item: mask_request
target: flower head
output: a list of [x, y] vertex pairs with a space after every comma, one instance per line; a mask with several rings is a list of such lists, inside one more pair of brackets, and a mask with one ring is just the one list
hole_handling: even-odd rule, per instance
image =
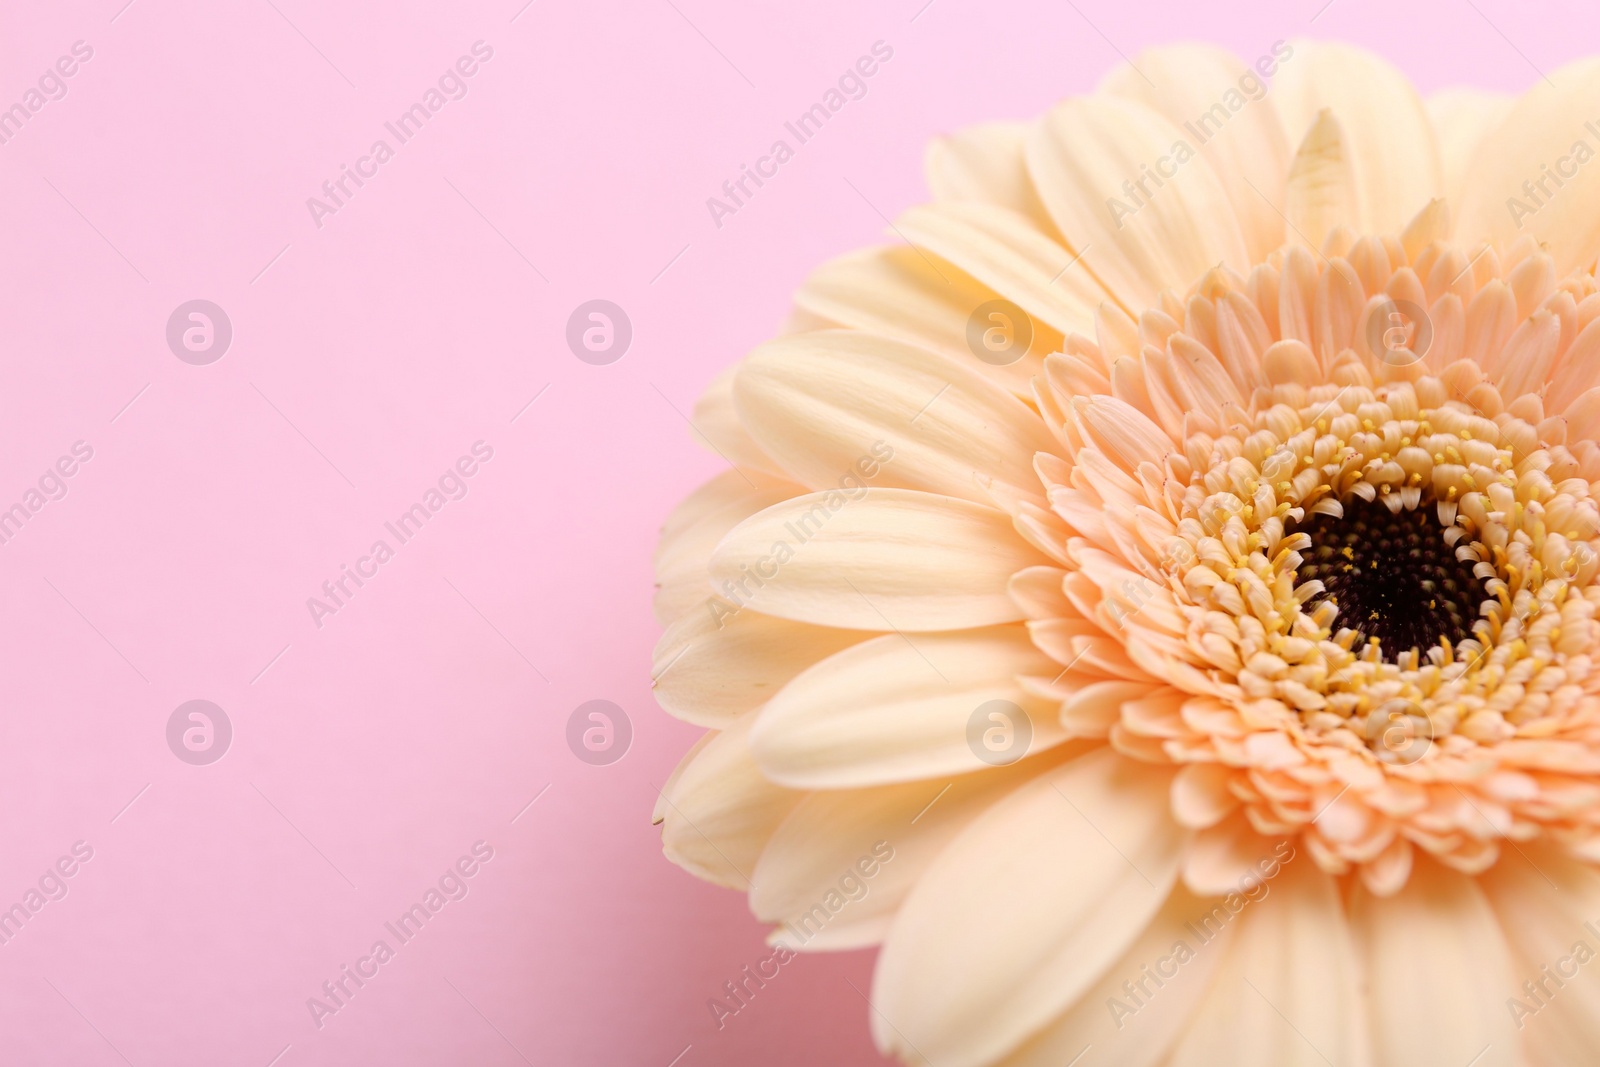
[[740, 888], [791, 949], [882, 945], [871, 1019], [880, 1046], [914, 1064], [1268, 1063], [1573, 1063], [1600, 1041], [1600, 985], [1571, 978], [1600, 948], [1600, 789], [1600, 291], [1600, 167], [1588, 174], [1600, 64], [1569, 66], [1517, 102], [1460, 91], [1426, 103], [1382, 60], [1348, 47], [1294, 42], [1248, 65], [1205, 46], [1158, 49], [1032, 124], [982, 126], [936, 142], [927, 158], [934, 199], [895, 223], [907, 243], [835, 260], [804, 283], [791, 327], [711, 387], [696, 420], [735, 466], [680, 505], [662, 535], [657, 695], [671, 713], [712, 728], [667, 785], [658, 811], [668, 855], [696, 874]]

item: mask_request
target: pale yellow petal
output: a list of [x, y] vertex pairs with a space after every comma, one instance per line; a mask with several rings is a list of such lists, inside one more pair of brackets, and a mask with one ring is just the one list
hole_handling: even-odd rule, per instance
[[698, 488], [678, 505], [664, 523], [653, 561], [658, 585], [653, 607], [658, 621], [668, 624], [692, 609], [704, 609], [712, 594], [709, 573], [710, 554], [727, 532], [761, 509], [807, 491], [800, 485], [752, 470], [728, 470]]
[[654, 651], [652, 671], [654, 697], [664, 710], [685, 721], [713, 728], [725, 728], [737, 716], [764, 703], [801, 670], [864, 638], [862, 632], [808, 625], [763, 614], [751, 608], [743, 608], [722, 597], [710, 597], [702, 607], [686, 613], [665, 630]]
[[1353, 228], [1358, 232], [1397, 235], [1431, 199], [1445, 195], [1444, 180], [1432, 126], [1420, 98], [1407, 78], [1387, 61], [1370, 52], [1347, 44], [1294, 40], [1292, 56], [1283, 60], [1270, 96], [1283, 121], [1290, 145], [1300, 145], [1322, 110], [1329, 109], [1342, 127], [1357, 187], [1361, 224]]
[[1027, 219], [1003, 208], [977, 203], [945, 203], [912, 207], [897, 220], [895, 228], [914, 244], [948, 260], [1059, 333], [1086, 333], [1092, 328], [1094, 310], [1106, 297], [1106, 291], [1089, 273], [1076, 254], [1039, 230]]
[[749, 906], [761, 921], [780, 924], [768, 938], [797, 950], [833, 950], [879, 943], [901, 904], [929, 866], [955, 836], [1002, 795], [1057, 764], [1054, 751], [1049, 757], [1026, 760], [981, 774], [809, 794], [794, 809], [772, 837], [756, 868]]
[[1600, 103], [1600, 60], [1585, 59], [1554, 71], [1548, 80], [1540, 80], [1518, 101], [1504, 122], [1482, 140], [1470, 164], [1457, 233], [1464, 241], [1492, 240], [1503, 249], [1522, 234], [1532, 234], [1553, 256], [1561, 274], [1593, 263], [1600, 248], [1600, 167], [1594, 166], [1595, 136], [1584, 124], [1594, 120]]
[[1014, 395], [1027, 398], [1029, 380], [1041, 370], [1043, 355], [1062, 349], [1062, 333], [1029, 315], [1027, 348], [1023, 348], [1020, 331], [1009, 340], [1017, 349], [996, 354], [983, 348], [986, 359], [978, 359], [971, 339], [972, 321], [984, 305], [1001, 299], [999, 295], [950, 263], [918, 248], [899, 246], [864, 250], [835, 259], [814, 271], [794, 297], [798, 305], [848, 327], [903, 341], [979, 369], [1005, 384]]
[[853, 331], [832, 331], [768, 341], [741, 364], [735, 383], [735, 401], [745, 426], [794, 479], [816, 490], [837, 487], [848, 481], [945, 493], [984, 503], [993, 499], [977, 481], [981, 475], [1025, 493], [1037, 493], [1038, 482], [1031, 465], [1035, 452], [1053, 449], [1054, 443], [1037, 415], [998, 385], [970, 367], [902, 342]]
[[1341, 225], [1354, 228], [1358, 223], [1360, 212], [1353, 168], [1348, 143], [1340, 123], [1330, 110], [1321, 111], [1295, 153], [1291, 166], [1285, 196], [1285, 212], [1290, 242], [1319, 251], [1330, 231]]
[[874, 1035], [881, 1049], [948, 1067], [978, 1067], [1016, 1047], [1083, 995], [1109, 966], [1125, 954], [1167, 899], [1184, 833], [1171, 821], [1166, 805], [1167, 770], [1137, 764], [1102, 748], [1019, 788], [975, 820], [935, 861], [900, 910], [880, 956], [874, 982]]
[[1439, 148], [1447, 198], [1454, 207], [1459, 210], [1469, 175], [1471, 162], [1481, 142], [1505, 120], [1517, 100], [1514, 96], [1473, 88], [1462, 87], [1438, 92], [1428, 98], [1425, 105], [1434, 129]]
[[1065, 1067], [1079, 1057], [1077, 1067], [1149, 1067], [1166, 1062], [1165, 1056], [1206, 995], [1234, 932], [1229, 929], [1203, 943], [1192, 925], [1208, 916], [1215, 902], [1191, 895], [1181, 884], [1174, 887], [1166, 903], [1125, 952], [1068, 1009], [1007, 1056], [996, 1062], [995, 1067]]
[[[1270, 83], [1225, 49], [1203, 44], [1183, 44], [1147, 49], [1134, 58], [1132, 65], [1119, 67], [1101, 83], [1100, 90], [1133, 99], [1161, 113], [1193, 146], [1200, 149], [1215, 170], [1241, 228], [1252, 261], [1261, 262], [1286, 239], [1283, 219], [1272, 206], [1280, 202], [1292, 147], [1270, 103], [1264, 103]], [[1275, 69], [1276, 60], [1267, 56], [1262, 66]]]
[[1528, 843], [1505, 857], [1481, 877], [1480, 883], [1500, 922], [1511, 950], [1515, 968], [1506, 981], [1506, 1011], [1515, 1014], [1532, 1063], [1539, 1066], [1587, 1062], [1600, 1045], [1600, 982], [1592, 971], [1600, 965], [1600, 872], [1554, 847]]
[[1001, 511], [955, 498], [903, 489], [861, 489], [850, 492], [837, 490], [798, 497], [753, 515], [728, 534], [713, 553], [710, 576], [725, 597], [770, 615], [828, 626], [856, 629], [921, 631], [959, 629], [1020, 620], [1024, 615], [1006, 589], [1013, 572], [1048, 561], [1016, 534], [1009, 517]]
[[934, 201], [967, 201], [994, 204], [1030, 218], [1041, 231], [1053, 234], [1053, 225], [1039, 200], [1027, 170], [1024, 150], [1030, 124], [1023, 122], [995, 122], [974, 125], [931, 139], [925, 152], [924, 171]]
[[742, 890], [750, 888], [750, 877], [769, 838], [803, 794], [773, 784], [760, 771], [750, 753], [749, 734], [753, 718], [747, 716], [689, 752], [660, 795], [656, 808], [661, 827], [664, 854], [673, 862], [707, 881]]
[[[1370, 1063], [1362, 997], [1362, 977], [1337, 884], [1307, 856], [1291, 860], [1244, 895], [1235, 894], [1214, 905], [1212, 911], [1238, 925], [1227, 945], [1199, 947], [1198, 952], [1221, 951], [1226, 957], [1168, 1061], [1168, 1067], [1364, 1067]], [[1447, 1062], [1430, 1058], [1415, 1063]]]
[[1375, 1067], [1412, 1067], [1426, 1063], [1473, 1063], [1474, 1067], [1518, 1067], [1518, 1033], [1504, 1002], [1514, 986], [1512, 963], [1497, 919], [1474, 879], [1420, 857], [1403, 889], [1391, 897], [1374, 897], [1361, 885], [1355, 887], [1350, 905], [1351, 923], [1365, 965]]
[[733, 384], [738, 369], [737, 365], [720, 372], [711, 382], [696, 402], [689, 416], [690, 434], [699, 445], [710, 450], [737, 469], [756, 470], [778, 477], [786, 477], [784, 470], [755, 440], [741, 421], [735, 407], [733, 396]]
[[1260, 877], [1261, 871], [1286, 852], [1293, 854], [1293, 848], [1285, 842], [1259, 834], [1242, 811], [1236, 811], [1214, 825], [1197, 831], [1186, 850], [1183, 867], [1183, 880], [1193, 893], [1220, 895], [1241, 892]]
[[[1103, 96], [1074, 98], [1057, 105], [1032, 132], [1027, 149], [1029, 167], [1044, 203], [1067, 241], [1125, 308], [1138, 310], [1153, 304], [1163, 289], [1183, 291], [1220, 262], [1243, 274], [1251, 265], [1240, 227], [1223, 186], [1205, 156], [1177, 150], [1182, 134], [1160, 114], [1132, 100]], [[1146, 195], [1140, 195], [1136, 183], [1143, 180]]]
[[1050, 672], [1051, 662], [1031, 646], [1022, 627], [1001, 627], [951, 633], [909, 636], [887, 635], [861, 643], [818, 663], [792, 680], [760, 711], [751, 741], [766, 776], [797, 788], [850, 788], [979, 771], [1047, 749], [1067, 739], [1054, 721], [1053, 706], [1026, 693], [1017, 681], [1018, 675]]

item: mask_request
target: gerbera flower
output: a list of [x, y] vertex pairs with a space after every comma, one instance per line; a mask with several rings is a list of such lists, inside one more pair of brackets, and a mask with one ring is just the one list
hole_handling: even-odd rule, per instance
[[1460, 91], [1425, 102], [1388, 63], [1352, 47], [1295, 42], [1250, 65], [1211, 47], [1159, 48], [1033, 123], [980, 126], [937, 141], [927, 155], [933, 200], [896, 220], [897, 244], [832, 261], [804, 282], [790, 327], [710, 387], [695, 422], [735, 467], [695, 492], [667, 521], [659, 553], [657, 695], [665, 710], [711, 730], [681, 762], [656, 807], [668, 857], [703, 878], [747, 890], [752, 908], [793, 951], [882, 945], [867, 1014], [879, 1047], [913, 1064], [1560, 1066], [1590, 1061], [1600, 1039], [1600, 916], [1600, 508], [1600, 298], [1594, 279], [1600, 220], [1600, 63], [1565, 67], [1516, 102]]

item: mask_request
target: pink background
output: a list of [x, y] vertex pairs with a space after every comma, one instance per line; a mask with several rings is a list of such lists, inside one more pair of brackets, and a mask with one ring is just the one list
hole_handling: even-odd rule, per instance
[[[1, 552], [0, 908], [18, 900], [75, 840], [91, 844], [94, 858], [0, 952], [0, 1062], [100, 1065], [603, 1064], [877, 1064], [866, 1027], [870, 953], [800, 958], [719, 1033], [705, 1001], [766, 949], [740, 895], [699, 883], [664, 860], [648, 816], [658, 787], [697, 732], [657, 711], [649, 695], [651, 548], [669, 506], [721, 465], [693, 443], [683, 418], [705, 381], [775, 329], [808, 266], [882, 237], [884, 218], [925, 197], [920, 154], [929, 135], [977, 120], [1032, 116], [1146, 45], [1190, 37], [1219, 41], [1248, 58], [1304, 32], [1365, 43], [1403, 66], [1426, 92], [1455, 82], [1518, 90], [1597, 39], [1600, 17], [1579, 2], [1333, 0], [1245, 5], [1001, 4], [961, 0], [738, 4], [708, 0], [329, 5], [280, 0], [70, 0], [9, 4], [0, 32], [0, 107], [14, 102], [78, 39], [95, 55], [0, 153], [0, 507], [10, 506], [78, 439], [95, 455]], [[319, 1030], [305, 1004], [478, 839], [496, 853], [452, 903]], [[895, 54], [847, 108], [718, 230], [704, 203], [881, 38]], [[495, 50], [467, 87], [318, 230], [304, 204], [480, 38]], [[320, 630], [305, 604], [481, 438], [495, 457]], [[582, 364], [563, 341], [570, 311], [593, 297], [617, 301], [633, 321], [633, 346], [614, 366]], [[571, 710], [597, 697], [621, 704], [635, 728], [631, 751], [609, 767], [582, 764], [564, 742]], [[209, 367], [180, 363], [163, 338], [171, 310], [194, 297], [216, 301], [233, 321], [233, 346]], [[199, 697], [224, 707], [236, 731], [229, 752], [209, 767], [180, 763], [164, 740], [172, 709]]]

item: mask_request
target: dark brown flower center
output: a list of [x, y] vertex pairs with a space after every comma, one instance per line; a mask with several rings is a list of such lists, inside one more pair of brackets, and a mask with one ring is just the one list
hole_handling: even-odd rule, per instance
[[1414, 648], [1423, 653], [1446, 637], [1453, 645], [1470, 636], [1486, 594], [1483, 581], [1473, 575], [1473, 563], [1457, 559], [1454, 548], [1447, 544], [1434, 507], [1425, 499], [1418, 508], [1392, 513], [1386, 505], [1353, 496], [1343, 502], [1344, 516], [1314, 515], [1293, 529], [1312, 538], [1297, 575], [1301, 582], [1321, 580], [1325, 590], [1308, 603], [1308, 609], [1327, 599], [1339, 609], [1333, 632], [1348, 628], [1357, 632], [1361, 643], [1377, 638], [1384, 658], [1392, 663]]

